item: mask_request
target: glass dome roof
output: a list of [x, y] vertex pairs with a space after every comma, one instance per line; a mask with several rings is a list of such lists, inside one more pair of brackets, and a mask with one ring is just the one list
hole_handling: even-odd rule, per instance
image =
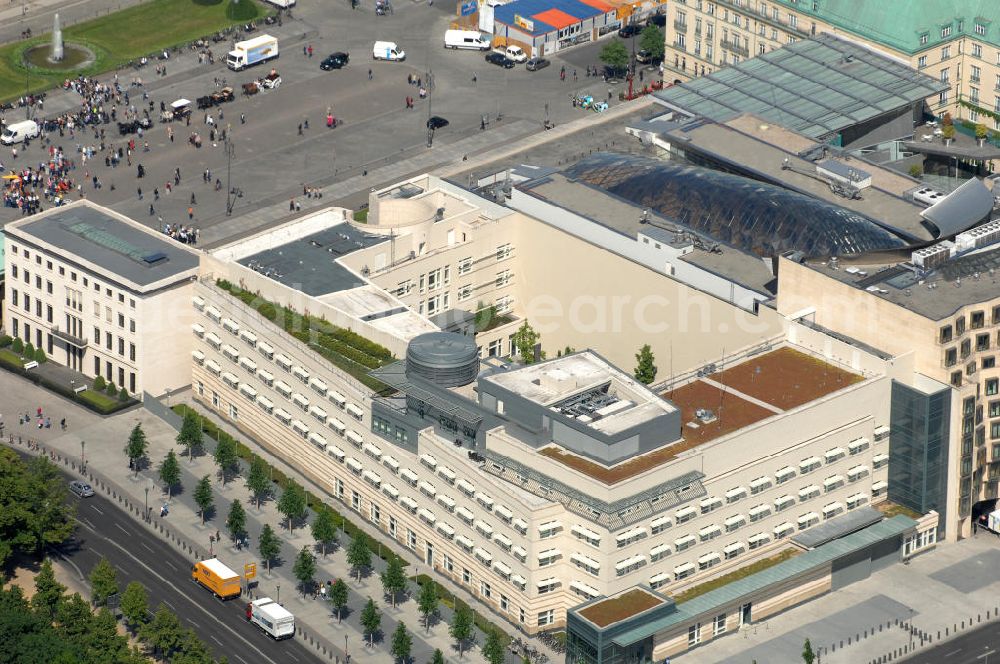
[[695, 231], [748, 252], [764, 257], [773, 256], [789, 251], [800, 251], [808, 257], [851, 255], [893, 250], [907, 246], [906, 242], [865, 215], [779, 187], [727, 173], [681, 163], [615, 153], [600, 153], [589, 156], [564, 171], [567, 177], [598, 187], [637, 205], [648, 208]]

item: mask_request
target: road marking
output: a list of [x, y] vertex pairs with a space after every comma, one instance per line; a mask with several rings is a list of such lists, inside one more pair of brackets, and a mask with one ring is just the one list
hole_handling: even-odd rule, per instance
[[977, 656], [977, 659], [983, 659], [988, 657], [991, 655], [995, 654], [997, 652], [994, 650], [990, 650], [986, 652]]
[[141, 542], [142, 546], [152, 553], [155, 553], [155, 551], [144, 542]]
[[223, 646], [222, 642], [217, 639], [213, 634], [210, 638], [218, 644], [220, 645], [218, 646]]
[[[237, 639], [245, 644], [248, 649], [254, 652], [264, 661], [274, 664], [278, 664], [275, 660], [269, 657], [248, 640], [206, 608], [197, 603], [183, 590], [170, 580], [164, 577], [157, 571], [134, 556], [131, 551], [97, 532], [96, 528], [90, 527], [94, 535], [106, 541], [136, 562], [161, 581], [163, 585], [168, 586], [185, 599], [194, 607], [206, 615], [210, 622], [214, 621], [218, 626], [228, 631]], [[176, 614], [176, 608], [171, 607]]]
[[132, 536], [129, 530], [124, 529], [121, 525], [116, 523], [116, 527], [128, 536]]
[[75, 569], [78, 575], [81, 580], [85, 580], [87, 578], [77, 564], [69, 558], [65, 556], [59, 551], [57, 549], [53, 549], [58, 557], [64, 562], [70, 565], [74, 569]]
[[249, 662], [241, 656], [235, 653], [232, 654], [239, 659], [239, 660], [245, 664], [249, 664]]
[[187, 619], [189, 623], [191, 623], [194, 627], [199, 628], [200, 628], [200, 625], [188, 617]]
[[104, 515], [104, 512], [97, 507], [97, 506], [92, 503], [89, 505], [96, 511], [100, 514]]
[[961, 648], [960, 648], [956, 650], [945, 654], [945, 657], [949, 657], [958, 653], [961, 652]]
[[287, 657], [288, 657], [296, 661], [300, 661], [299, 659], [290, 653], [286, 652]]
[[169, 607], [170, 609], [176, 613], [176, 609], [169, 601], [163, 600], [163, 603]]

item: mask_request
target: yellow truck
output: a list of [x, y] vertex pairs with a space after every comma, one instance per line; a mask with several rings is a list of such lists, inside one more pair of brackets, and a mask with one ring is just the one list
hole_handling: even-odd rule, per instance
[[214, 593], [213, 594], [222, 599], [234, 598], [241, 596], [241, 578], [239, 574], [229, 568], [215, 557], [195, 563], [192, 569], [192, 580], [198, 583]]

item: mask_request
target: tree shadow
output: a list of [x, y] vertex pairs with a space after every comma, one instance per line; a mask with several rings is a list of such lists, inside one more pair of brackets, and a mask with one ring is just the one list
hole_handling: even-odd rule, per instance
[[214, 505], [204, 510], [203, 515], [203, 520], [206, 524], [214, 518], [217, 514], [217, 509]]
[[374, 645], [381, 644], [384, 640], [384, 632], [380, 627], [377, 631], [370, 635], [366, 634], [366, 645], [370, 643]]

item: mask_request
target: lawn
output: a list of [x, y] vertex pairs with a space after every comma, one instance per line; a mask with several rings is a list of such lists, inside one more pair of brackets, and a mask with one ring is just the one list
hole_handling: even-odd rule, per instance
[[109, 411], [121, 404], [117, 397], [111, 397], [101, 392], [88, 389], [77, 394], [80, 399], [93, 405], [98, 409], [104, 411]]
[[[210, 35], [230, 25], [249, 22], [267, 13], [255, 0], [242, 0], [234, 6], [229, 0], [151, 0], [138, 5], [63, 29], [66, 42], [78, 42], [94, 51], [96, 60], [89, 68], [74, 73], [96, 74], [113, 69], [139, 57]], [[26, 70], [21, 61], [21, 54], [28, 45], [47, 43], [50, 36], [44, 36], [0, 46], [0, 100], [15, 98], [24, 93], [26, 81]], [[28, 82], [33, 91], [46, 90], [62, 82], [68, 74], [32, 69]]]
[[6, 364], [22, 368], [24, 363], [19, 355], [8, 349], [0, 349], [0, 361]]

